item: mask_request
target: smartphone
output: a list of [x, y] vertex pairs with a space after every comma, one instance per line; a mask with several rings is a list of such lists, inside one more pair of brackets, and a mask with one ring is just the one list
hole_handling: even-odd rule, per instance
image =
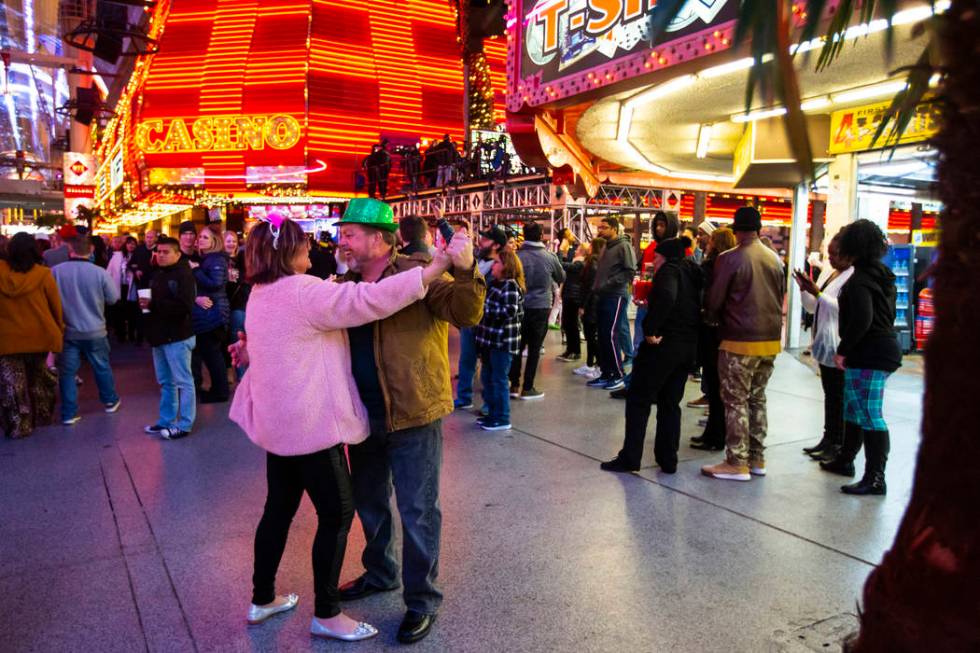
[[445, 218], [440, 218], [437, 223], [437, 227], [445, 242], [448, 245], [456, 232]]

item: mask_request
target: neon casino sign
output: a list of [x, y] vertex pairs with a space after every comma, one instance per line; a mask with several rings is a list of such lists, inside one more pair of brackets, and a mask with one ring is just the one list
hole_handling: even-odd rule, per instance
[[522, 55], [521, 78], [540, 73], [542, 81], [548, 82], [675, 39], [690, 35], [736, 17], [738, 3], [731, 0], [689, 0], [656, 41], [651, 39], [650, 18], [657, 8], [657, 0], [539, 0], [523, 3], [524, 11], [521, 25]]
[[145, 120], [136, 128], [135, 142], [138, 149], [147, 154], [168, 153], [187, 153], [217, 151], [263, 150], [266, 146], [275, 150], [289, 150], [300, 142], [302, 132], [301, 125], [296, 118], [287, 114], [278, 114], [269, 116], [209, 116], [197, 118], [189, 125], [182, 118]]

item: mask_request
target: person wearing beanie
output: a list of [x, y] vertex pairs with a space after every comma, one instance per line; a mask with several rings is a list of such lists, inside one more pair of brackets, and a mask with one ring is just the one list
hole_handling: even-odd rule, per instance
[[774, 367], [775, 358], [781, 349], [782, 307], [785, 288], [785, 275], [781, 261], [760, 241], [761, 215], [754, 207], [742, 207], [736, 211], [732, 227], [738, 246], [720, 255], [715, 263], [714, 276], [706, 301], [706, 317], [709, 323], [717, 323], [721, 340], [718, 362], [721, 395], [725, 406], [726, 426], [726, 460], [719, 464], [702, 467], [702, 474], [724, 480], [750, 481], [752, 475], [765, 476], [764, 443], [767, 427], [765, 390]]
[[640, 469], [644, 441], [652, 405], [657, 404], [657, 423], [654, 449], [656, 461], [663, 473], [676, 473], [681, 417], [680, 404], [689, 372], [695, 361], [700, 318], [703, 277], [701, 269], [685, 254], [692, 243], [688, 237], [660, 240], [654, 258], [654, 279], [648, 311], [643, 324], [644, 338], [635, 360], [632, 378], [626, 397], [626, 432], [623, 446], [616, 458], [599, 465], [605, 471], [632, 472]]
[[[647, 279], [651, 278], [655, 254], [657, 248], [660, 242], [678, 237], [680, 224], [676, 214], [670, 214], [660, 211], [655, 214], [651, 225], [653, 240], [646, 248], [643, 253], [640, 265], [639, 272], [642, 278]], [[647, 311], [647, 301], [638, 302], [634, 300], [637, 307], [634, 332], [633, 345], [634, 351], [638, 349], [644, 338], [642, 327]]]
[[196, 245], [197, 241], [197, 230], [193, 221], [183, 221], [178, 228], [178, 237], [181, 254], [194, 267], [200, 263], [202, 258], [198, 253]]

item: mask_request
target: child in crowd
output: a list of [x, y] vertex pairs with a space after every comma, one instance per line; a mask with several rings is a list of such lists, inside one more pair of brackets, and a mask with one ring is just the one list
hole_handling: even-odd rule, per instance
[[509, 398], [509, 376], [512, 356], [520, 351], [520, 334], [526, 288], [521, 262], [513, 251], [503, 249], [493, 264], [487, 290], [483, 317], [475, 332], [475, 339], [480, 352], [482, 365], [481, 376], [484, 403], [489, 408], [489, 414], [476, 420], [483, 430], [492, 431], [507, 430], [511, 429]]

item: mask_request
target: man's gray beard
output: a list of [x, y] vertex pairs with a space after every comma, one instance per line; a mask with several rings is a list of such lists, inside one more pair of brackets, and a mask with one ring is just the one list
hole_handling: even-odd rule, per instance
[[355, 272], [359, 272], [359, 264], [354, 257], [346, 254], [343, 258], [347, 265], [348, 269]]

